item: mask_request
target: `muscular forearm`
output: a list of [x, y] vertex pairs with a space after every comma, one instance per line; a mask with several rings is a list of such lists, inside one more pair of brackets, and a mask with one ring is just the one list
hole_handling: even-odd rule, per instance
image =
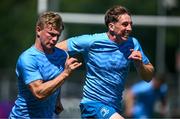
[[132, 60], [134, 60], [135, 68], [136, 66], [137, 71], [143, 80], [148, 81], [150, 81], [152, 78], [154, 72], [154, 68], [151, 63], [147, 64], [144, 64], [142, 61], [142, 55], [140, 51], [137, 51], [133, 49], [130, 49], [131, 53], [132, 52], [128, 58]]
[[43, 97], [47, 97], [49, 95], [53, 93], [51, 92], [53, 92], [63, 84], [65, 80], [68, 76], [68, 75], [63, 73], [61, 74], [54, 79], [48, 82], [49, 83], [44, 83], [41, 85], [42, 87], [40, 91], [39, 90], [40, 94], [42, 94]]
[[62, 85], [64, 81], [68, 76], [66, 73], [62, 72], [62, 73], [52, 80], [48, 81], [44, 83], [38, 81], [43, 81], [41, 80], [37, 81], [37, 82], [35, 81], [34, 83], [30, 84], [30, 88], [33, 93], [35, 96], [36, 97], [39, 99], [43, 99], [47, 97], [51, 94], [58, 88]]
[[148, 82], [152, 79], [154, 72], [154, 68], [151, 63], [147, 64], [142, 64], [144, 63], [140, 62], [136, 64], [135, 64], [137, 71], [143, 80], [148, 81]]
[[39, 99], [43, 99], [50, 95], [51, 94], [58, 88], [61, 86], [64, 81], [71, 73], [71, 72], [83, 64], [76, 61], [78, 60], [74, 58], [70, 58], [66, 60], [65, 67], [64, 71], [55, 78], [46, 82], [44, 82], [41, 80], [37, 80], [29, 84], [30, 89], [33, 94]]

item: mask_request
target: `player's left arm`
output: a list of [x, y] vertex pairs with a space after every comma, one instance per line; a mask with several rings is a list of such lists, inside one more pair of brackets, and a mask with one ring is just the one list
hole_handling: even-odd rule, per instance
[[133, 115], [133, 109], [135, 100], [135, 96], [131, 89], [130, 88], [128, 89], [124, 92], [124, 96], [125, 110], [125, 116], [129, 118], [131, 118]]
[[61, 95], [59, 94], [57, 98], [55, 107], [55, 111], [54, 111], [57, 116], [59, 114], [64, 110], [63, 106], [61, 102]]
[[154, 68], [152, 64], [151, 63], [145, 64], [144, 64], [142, 60], [142, 56], [141, 52], [137, 50], [131, 49], [131, 51], [130, 49], [131, 53], [129, 57], [128, 58], [133, 60], [137, 71], [139, 75], [140, 75], [142, 79], [148, 82], [152, 79], [154, 72]]

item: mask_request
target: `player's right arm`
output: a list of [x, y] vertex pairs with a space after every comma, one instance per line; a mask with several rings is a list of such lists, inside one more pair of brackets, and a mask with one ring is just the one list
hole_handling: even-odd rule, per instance
[[56, 46], [57, 47], [59, 48], [67, 51], [68, 50], [67, 45], [67, 40], [63, 40], [63, 41], [57, 43]]
[[89, 50], [89, 49], [93, 43], [94, 43], [95, 39], [93, 35], [80, 35], [82, 36], [78, 36], [72, 37], [57, 43], [56, 46], [56, 47], [70, 52], [68, 53], [72, 55], [79, 53], [84, 53], [86, 54]]
[[45, 82], [42, 81], [44, 80], [36, 80], [34, 81], [29, 84], [29, 88], [33, 94], [36, 98], [41, 100], [42, 99], [43, 99], [47, 97], [51, 94], [58, 88], [62, 85], [65, 80], [70, 74], [71, 72], [83, 64], [76, 61], [78, 60], [74, 58], [69, 58], [71, 59], [67, 59], [65, 66], [65, 67], [64, 71], [52, 80]]

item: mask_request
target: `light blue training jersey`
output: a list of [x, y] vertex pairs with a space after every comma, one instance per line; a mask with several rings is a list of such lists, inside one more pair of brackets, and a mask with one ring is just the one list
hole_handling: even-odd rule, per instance
[[35, 48], [35, 46], [32, 46], [32, 47], [28, 49], [20, 55], [20, 56], [17, 62], [16, 69], [16, 74], [18, 78], [18, 95], [13, 108], [10, 114], [10, 118], [51, 118], [55, 109], [55, 106], [57, 97], [60, 93], [60, 88], [58, 89], [52, 94], [48, 97], [43, 100], [39, 100], [35, 98], [30, 90], [29, 91], [28, 84], [36, 80], [43, 80], [43, 82], [46, 82], [53, 79], [63, 71], [64, 69], [65, 62], [67, 58], [67, 53], [64, 51], [57, 48], [54, 48], [54, 53], [50, 54], [46, 54], [42, 52]]
[[150, 83], [148, 83], [144, 81], [141, 81], [137, 83], [131, 88], [132, 92], [135, 96], [135, 103], [133, 109], [133, 117], [138, 118], [149, 118], [153, 116], [153, 112], [156, 101], [160, 100], [164, 98], [165, 98], [165, 97], [167, 93], [167, 89], [168, 89], [166, 84], [161, 85], [159, 89], [155, 89], [153, 86], [152, 80]]
[[144, 64], [150, 63], [148, 59], [144, 54], [141, 47], [136, 38], [130, 36], [126, 43], [117, 44], [109, 39], [106, 33], [100, 33], [98, 34], [88, 35], [84, 35], [70, 38], [67, 42], [69, 54], [80, 53], [84, 54], [83, 55], [87, 70], [86, 79], [85, 84], [83, 88], [83, 98], [81, 103], [85, 102], [86, 101], [100, 101], [113, 107], [117, 110], [120, 111], [122, 97], [122, 93], [124, 89], [124, 84], [127, 77], [131, 60], [128, 59], [128, 57], [131, 53], [130, 49], [139, 50], [142, 54], [142, 60]]

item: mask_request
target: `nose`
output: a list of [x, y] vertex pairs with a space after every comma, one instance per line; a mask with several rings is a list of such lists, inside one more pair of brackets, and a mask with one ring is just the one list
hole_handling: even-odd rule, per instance
[[52, 40], [55, 44], [58, 40], [59, 36], [57, 35], [53, 37]]
[[128, 24], [127, 29], [128, 31], [132, 31], [132, 25], [130, 24]]

